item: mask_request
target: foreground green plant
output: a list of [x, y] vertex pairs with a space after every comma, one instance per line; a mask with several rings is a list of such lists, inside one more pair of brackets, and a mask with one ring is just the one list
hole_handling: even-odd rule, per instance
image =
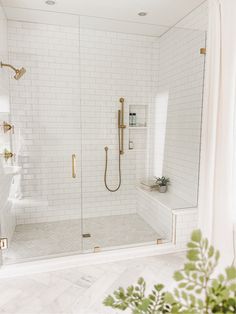
[[191, 240], [188, 244], [187, 258], [187, 262], [181, 270], [174, 273], [174, 278], [177, 283], [177, 288], [172, 292], [168, 292], [164, 290], [164, 285], [160, 284], [155, 285], [150, 293], [146, 295], [146, 284], [143, 278], [140, 278], [135, 286], [131, 286], [126, 289], [120, 288], [104, 300], [104, 305], [123, 311], [130, 309], [133, 314], [151, 314], [174, 313], [194, 314], [231, 313], [236, 313], [236, 268], [232, 266], [225, 269], [225, 273], [213, 278], [213, 274], [218, 264], [220, 255], [209, 243], [207, 239], [203, 238], [200, 230], [197, 230], [192, 233]]

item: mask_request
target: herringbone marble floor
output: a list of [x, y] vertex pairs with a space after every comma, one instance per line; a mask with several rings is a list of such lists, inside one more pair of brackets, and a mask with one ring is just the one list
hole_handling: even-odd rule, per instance
[[160, 282], [165, 283], [169, 290], [174, 284], [172, 278], [173, 272], [183, 266], [184, 254], [180, 253], [160, 256], [143, 258], [104, 264], [69, 269], [51, 272], [30, 275], [23, 277], [18, 277], [0, 280], [0, 289], [1, 293], [0, 302], [0, 313], [3, 314], [109, 314], [120, 313], [102, 305], [103, 298], [120, 286], [125, 287], [135, 282], [141, 276], [145, 278], [148, 284], [148, 290], [155, 283]]

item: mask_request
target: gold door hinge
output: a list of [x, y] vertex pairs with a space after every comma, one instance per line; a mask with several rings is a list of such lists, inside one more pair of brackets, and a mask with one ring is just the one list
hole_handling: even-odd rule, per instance
[[101, 251], [101, 247], [99, 246], [95, 246], [94, 249], [94, 253], [102, 252]]
[[200, 54], [206, 55], [206, 48], [201, 48], [200, 50]]
[[159, 238], [158, 240], [157, 238], [157, 245], [162, 244], [163, 244], [163, 239]]
[[1, 238], [0, 241], [0, 250], [3, 250], [8, 248], [8, 239], [6, 238]]

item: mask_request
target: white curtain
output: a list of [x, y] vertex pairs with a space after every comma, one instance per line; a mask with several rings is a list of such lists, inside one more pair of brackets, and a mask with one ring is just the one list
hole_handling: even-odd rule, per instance
[[235, 173], [235, 164], [236, 160], [235, 155], [236, 139], [235, 135], [236, 107], [236, 0], [209, 0], [209, 21], [205, 94], [203, 114], [203, 126], [202, 149], [199, 205], [200, 218], [199, 224], [205, 236], [207, 236], [214, 246], [221, 250], [221, 256], [222, 266], [228, 265], [232, 263], [234, 254], [233, 241], [233, 231], [236, 214], [235, 200], [236, 196]]

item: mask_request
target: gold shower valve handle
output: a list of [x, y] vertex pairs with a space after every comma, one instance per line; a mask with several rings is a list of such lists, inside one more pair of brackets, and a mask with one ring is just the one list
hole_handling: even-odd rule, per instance
[[5, 149], [3, 153], [1, 154], [4, 158], [7, 163], [8, 159], [13, 158], [14, 157], [15, 159], [15, 154], [11, 152], [6, 149]]
[[2, 125], [4, 133], [7, 133], [8, 131], [12, 131], [12, 134], [14, 134], [14, 125], [10, 125], [12, 124], [6, 122], [5, 120], [3, 123], [3, 127]]

